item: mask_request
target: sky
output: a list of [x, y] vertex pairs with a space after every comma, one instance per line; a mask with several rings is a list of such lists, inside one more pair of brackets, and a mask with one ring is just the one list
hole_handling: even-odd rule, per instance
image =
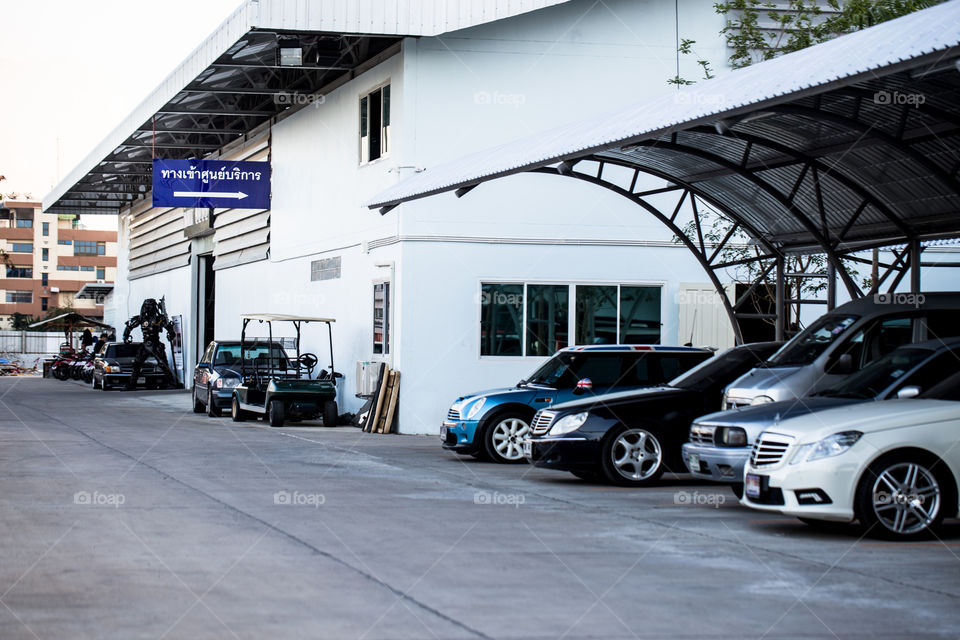
[[0, 183], [0, 193], [31, 193], [36, 200], [44, 197], [60, 179], [72, 169], [241, 3], [237, 0], [0, 0], [0, 87], [0, 174], [7, 178]]

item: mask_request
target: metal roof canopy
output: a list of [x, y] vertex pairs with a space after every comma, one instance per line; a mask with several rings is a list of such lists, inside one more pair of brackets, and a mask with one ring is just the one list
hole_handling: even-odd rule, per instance
[[[148, 97], [43, 199], [43, 210], [50, 213], [115, 214], [151, 190], [151, 158], [203, 158], [281, 114], [308, 106], [307, 96], [317, 95], [357, 75], [363, 68], [391, 54], [403, 37], [431, 36], [480, 24], [563, 3], [569, 0], [470, 0], [452, 4], [444, 0], [358, 0], [344, 3], [321, 0], [246, 0]], [[279, 48], [301, 47], [302, 66], [281, 65]]]
[[111, 283], [92, 283], [88, 282], [83, 285], [75, 295], [75, 299], [90, 299], [102, 301], [105, 296], [111, 294], [115, 286]]
[[[852, 297], [865, 295], [840, 265], [840, 258], [863, 261], [851, 252], [907, 242], [872, 289], [876, 291], [895, 272], [889, 288], [895, 289], [911, 264], [919, 264], [920, 240], [960, 236], [960, 0], [953, 0], [915, 13], [594, 118], [577, 122], [464, 157], [409, 177], [364, 204], [385, 213], [402, 203], [450, 190], [461, 197], [482, 182], [527, 171], [569, 177], [607, 188], [635, 202], [670, 228], [700, 261], [723, 299], [739, 339], [736, 311], [751, 292], [730, 305], [716, 271], [738, 264], [717, 262], [722, 248], [739, 232], [755, 241], [770, 262], [760, 279], [777, 267], [778, 340], [785, 334], [784, 303], [783, 288], [785, 254], [824, 253], [831, 268], [827, 305], [836, 303], [832, 272], [838, 274]], [[705, 242], [698, 205], [718, 211], [734, 224], [720, 243]], [[675, 222], [683, 207], [691, 208], [697, 236], [690, 239]], [[647, 200], [651, 195], [676, 193], [676, 208], [664, 211]], [[636, 185], [643, 174], [661, 179], [665, 187], [641, 192]], [[919, 290], [919, 269], [910, 269], [912, 289]]]

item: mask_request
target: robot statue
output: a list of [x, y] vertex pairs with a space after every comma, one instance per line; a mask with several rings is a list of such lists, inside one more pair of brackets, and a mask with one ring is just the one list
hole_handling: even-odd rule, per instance
[[160, 329], [166, 329], [167, 338], [172, 344], [175, 338], [174, 324], [167, 315], [165, 307], [165, 302], [162, 297], [160, 303], [153, 299], [146, 299], [142, 304], [139, 315], [134, 316], [126, 322], [123, 337], [123, 342], [128, 343], [132, 342], [131, 334], [134, 328], [139, 326], [143, 336], [143, 341], [134, 361], [132, 373], [126, 387], [129, 390], [135, 388], [144, 362], [148, 357], [153, 356], [166, 377], [166, 386], [177, 386], [178, 378], [168, 365], [165, 347], [160, 338]]

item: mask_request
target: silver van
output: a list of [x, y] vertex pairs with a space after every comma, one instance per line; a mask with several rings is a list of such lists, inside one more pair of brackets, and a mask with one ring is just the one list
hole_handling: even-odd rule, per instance
[[724, 398], [724, 407], [728, 409], [796, 398], [830, 389], [845, 376], [856, 371], [901, 345], [933, 339], [960, 336], [960, 292], [941, 293], [879, 294], [846, 303], [822, 316], [788, 342], [764, 364], [741, 377], [728, 386]]

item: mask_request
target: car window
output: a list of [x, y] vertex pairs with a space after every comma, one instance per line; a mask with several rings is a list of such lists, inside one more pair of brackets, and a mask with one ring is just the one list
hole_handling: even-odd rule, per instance
[[960, 372], [946, 379], [919, 396], [920, 398], [960, 401]]
[[205, 352], [202, 357], [202, 362], [206, 362], [210, 363], [213, 356], [213, 352], [216, 346], [216, 343], [211, 343], [207, 348]]
[[140, 343], [132, 343], [130, 344], [119, 344], [110, 346], [106, 358], [116, 358], [135, 357], [140, 347]]
[[[819, 394], [824, 396], [868, 399], [877, 397], [880, 393], [899, 380], [907, 380], [906, 375], [924, 361], [930, 359], [933, 353], [932, 349], [922, 348], [902, 347], [876, 360], [859, 371], [849, 376], [834, 387]], [[908, 377], [915, 380], [918, 374], [932, 363], [928, 363], [913, 376]], [[904, 384], [914, 384], [908, 381]]]
[[946, 351], [926, 363], [911, 375], [907, 376], [898, 386], [897, 391], [904, 386], [916, 386], [920, 388], [921, 393], [934, 387], [941, 382], [960, 372], [960, 349]]
[[850, 354], [854, 371], [859, 370], [891, 352], [895, 349], [912, 341], [913, 323], [917, 318], [905, 316], [894, 316], [885, 318], [872, 323], [855, 334], [844, 348], [836, 355]]
[[815, 360], [831, 345], [839, 339], [856, 321], [859, 317], [851, 315], [838, 315], [828, 314], [820, 318], [791, 340], [774, 356], [769, 361], [769, 366], [801, 366], [809, 364]]
[[574, 355], [567, 353], [561, 353], [551, 358], [533, 373], [526, 381], [532, 383], [557, 388], [572, 388], [576, 383], [576, 379], [569, 367]]
[[706, 390], [718, 387], [723, 387], [754, 368], [763, 364], [770, 355], [776, 351], [778, 345], [759, 345], [751, 348], [735, 347], [713, 357], [708, 357], [702, 362], [682, 375], [670, 381], [670, 385], [679, 388], [698, 390]]
[[574, 363], [573, 372], [580, 379], [590, 379], [595, 387], [615, 386], [621, 380], [623, 357], [619, 354], [595, 354], [590, 357]]
[[928, 312], [926, 319], [928, 339], [943, 339], [960, 336], [960, 322], [958, 322], [960, 315], [957, 310], [935, 310]]

